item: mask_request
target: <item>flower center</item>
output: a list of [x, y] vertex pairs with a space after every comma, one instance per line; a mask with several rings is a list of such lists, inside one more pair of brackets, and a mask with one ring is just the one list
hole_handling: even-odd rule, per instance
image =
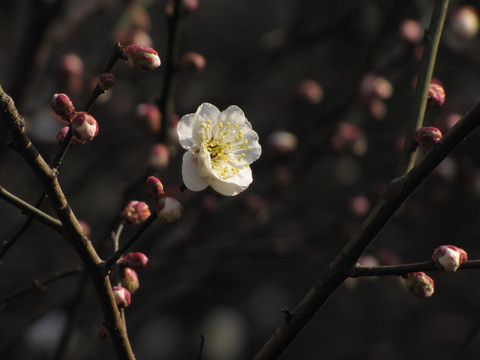
[[239, 173], [242, 166], [246, 167], [250, 166], [244, 159], [246, 156], [245, 152], [250, 151], [250, 146], [248, 146], [248, 139], [245, 139], [241, 129], [236, 123], [232, 126], [230, 122], [219, 122], [212, 127], [212, 120], [206, 120], [206, 122], [200, 125], [204, 149], [210, 154], [210, 159], [212, 167], [224, 181], [230, 177]]

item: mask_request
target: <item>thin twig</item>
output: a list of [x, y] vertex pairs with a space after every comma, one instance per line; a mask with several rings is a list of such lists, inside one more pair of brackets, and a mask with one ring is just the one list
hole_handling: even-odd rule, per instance
[[0, 303], [1, 307], [4, 307], [6, 302], [32, 291], [45, 291], [47, 285], [55, 281], [60, 279], [78, 274], [82, 271], [80, 267], [75, 267], [75, 268], [63, 271], [59, 271], [41, 280], [33, 279], [30, 284], [8, 293], [0, 297]]
[[2, 187], [0, 185], [0, 197], [21, 210], [30, 217], [34, 218], [38, 220], [51, 228], [57, 232], [62, 233], [63, 227], [60, 221], [54, 218], [19, 198], [12, 194]]
[[144, 232], [153, 222], [157, 217], [157, 212], [152, 212], [150, 216], [142, 223], [135, 233], [106, 260], [105, 260], [103, 265], [105, 273], [108, 273], [112, 266], [119, 260], [122, 255], [126, 253], [129, 248], [137, 241]]
[[202, 360], [203, 355], [203, 351], [205, 343], [205, 338], [203, 334], [200, 334], [200, 342], [199, 347], [197, 360]]
[[408, 125], [406, 135], [404, 148], [400, 162], [398, 172], [399, 176], [405, 174], [413, 168], [416, 157], [416, 146], [413, 141], [413, 135], [416, 130], [423, 126], [423, 122], [427, 103], [427, 97], [435, 63], [436, 57], [448, 6], [449, 0], [437, 0], [435, 3], [429, 28], [425, 31], [424, 42], [424, 50], [420, 66], [414, 98], [412, 116]]
[[[434, 261], [427, 261], [425, 262], [386, 266], [377, 266], [369, 267], [358, 265], [351, 269], [348, 274], [349, 277], [364, 277], [371, 276], [394, 275], [400, 276], [414, 272], [422, 272], [441, 271], [435, 267]], [[457, 270], [480, 269], [480, 260], [469, 260], [462, 263]]]

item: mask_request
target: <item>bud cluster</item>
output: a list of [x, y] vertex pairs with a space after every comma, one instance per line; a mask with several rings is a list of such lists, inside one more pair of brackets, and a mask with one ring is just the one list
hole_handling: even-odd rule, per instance
[[[72, 144], [77, 145], [81, 145], [97, 136], [99, 130], [97, 122], [93, 116], [83, 111], [75, 111], [74, 105], [66, 94], [61, 93], [59, 94], [54, 94], [51, 100], [51, 108], [62, 120], [70, 124], [73, 134]], [[60, 143], [65, 140], [70, 127], [63, 127], [57, 134], [56, 140]]]

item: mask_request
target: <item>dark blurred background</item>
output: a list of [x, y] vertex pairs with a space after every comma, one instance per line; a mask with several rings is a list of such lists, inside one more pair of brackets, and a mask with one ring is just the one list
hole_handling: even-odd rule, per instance
[[[251, 359], [282, 321], [281, 308], [294, 308], [358, 227], [396, 173], [405, 127], [410, 117], [414, 79], [418, 70], [423, 32], [429, 23], [433, 1], [329, 1], [298, 0], [230, 1], [200, 0], [198, 9], [183, 18], [179, 55], [194, 50], [206, 59], [204, 71], [179, 71], [175, 88], [175, 110], [179, 117], [192, 112], [203, 102], [211, 102], [222, 110], [233, 103], [241, 107], [260, 137], [264, 154], [252, 167], [255, 182], [243, 193], [233, 198], [218, 197], [212, 190], [182, 193], [185, 215], [177, 224], [155, 223], [133, 247], [149, 256], [149, 266], [139, 271], [140, 286], [126, 312], [129, 336], [137, 359], [195, 359], [202, 333], [205, 337], [205, 360]], [[51, 94], [65, 91], [81, 109], [116, 40], [150, 43], [164, 58], [167, 40], [166, 1], [60, 0], [7, 0], [0, 3], [0, 84], [12, 96], [26, 121], [33, 143], [47, 160], [57, 151], [56, 134], [61, 125], [49, 108]], [[479, 269], [450, 274], [432, 273], [436, 293], [429, 299], [414, 298], [397, 277], [349, 279], [333, 296], [285, 353], [282, 359], [454, 359], [476, 359], [480, 350], [480, 290]], [[181, 184], [181, 150], [175, 140], [171, 117], [162, 120], [169, 129], [170, 163], [163, 169], [149, 167], [149, 153], [156, 140], [151, 128], [136, 119], [136, 106], [142, 103], [154, 104], [160, 97], [166, 68], [139, 74], [120, 62], [112, 69], [118, 81], [113, 89], [96, 103], [91, 112], [101, 125], [99, 135], [92, 143], [70, 149], [59, 178], [75, 214], [90, 225], [92, 242], [110, 254], [109, 233], [119, 224], [119, 213], [129, 200], [149, 201], [143, 183], [146, 173], [158, 175], [166, 186]], [[465, 249], [471, 259], [480, 258], [479, 198], [480, 194], [480, 135], [475, 131], [449, 156], [404, 205], [362, 258], [364, 264], [396, 264], [429, 260], [434, 247], [451, 243]], [[428, 109], [425, 124], [446, 131], [480, 98], [480, 42], [475, 8], [480, 8], [480, 1], [451, 1], [434, 75], [445, 86], [446, 100], [444, 107]], [[0, 315], [0, 358], [7, 360], [28, 359], [53, 359], [81, 277], [77, 275], [48, 284], [45, 292], [33, 292], [4, 303]], [[0, 270], [0, 294], [4, 294], [81, 263], [75, 252], [62, 237], [36, 221], [4, 257]], [[115, 359], [113, 348], [97, 340], [102, 318], [95, 293], [88, 287], [67, 359]], [[33, 204], [41, 192], [39, 181], [17, 153], [5, 146], [10, 136], [4, 124], [0, 124], [0, 185]], [[26, 218], [3, 199], [0, 203], [0, 240], [10, 240]], [[135, 230], [126, 228], [122, 240]]]

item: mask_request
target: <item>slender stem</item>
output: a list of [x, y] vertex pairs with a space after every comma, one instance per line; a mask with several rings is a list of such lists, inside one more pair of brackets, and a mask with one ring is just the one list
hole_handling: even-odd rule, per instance
[[[367, 267], [358, 265], [354, 267], [349, 271], [348, 276], [351, 277], [380, 276], [385, 275], [395, 275], [399, 276], [414, 272], [424, 272], [439, 271], [436, 267], [434, 261], [428, 261], [424, 262], [387, 266], [381, 266]], [[476, 269], [480, 268], [480, 260], [470, 260], [462, 263], [458, 269], [459, 270]]]
[[[70, 127], [65, 139], [57, 152], [51, 162], [52, 169], [58, 169], [62, 162], [70, 146], [73, 136], [72, 131]], [[117, 60], [123, 56], [123, 49], [118, 42], [116, 43], [112, 52], [103, 71], [105, 73], [111, 71], [113, 67]], [[88, 112], [91, 108], [99, 96], [105, 92], [105, 91], [101, 89], [98, 83], [94, 89], [87, 100], [81, 111]]]
[[41, 280], [33, 279], [30, 284], [26, 285], [21, 288], [8, 293], [0, 297], [0, 303], [1, 307], [5, 306], [6, 302], [32, 291], [36, 290], [40, 291], [44, 291], [46, 286], [51, 283], [55, 281], [60, 279], [78, 274], [82, 271], [79, 267], [75, 267], [75, 268], [63, 271], [59, 271]]
[[[122, 221], [118, 226], [116, 231], [112, 234], [113, 250], [114, 252], [118, 251], [119, 247], [119, 242], [120, 236], [124, 228], [124, 221]], [[121, 286], [121, 267], [119, 263], [117, 263], [119, 262], [115, 263], [114, 274], [115, 281], [114, 282], [117, 286]], [[124, 308], [120, 308], [122, 309], [119, 309], [121, 318], [124, 325], [126, 332], [126, 321]]]
[[[118, 251], [119, 247], [119, 239], [122, 232], [124, 228], [124, 222], [122, 221], [117, 228], [117, 229], [112, 235], [113, 249], [114, 253]], [[120, 286], [121, 282], [120, 277], [120, 267], [116, 266], [114, 274], [115, 281], [113, 282], [117, 283], [115, 284]]]
[[400, 207], [442, 160], [472, 131], [480, 124], [480, 104], [477, 104], [444, 136], [442, 140], [427, 153], [421, 162], [405, 175], [393, 180], [381, 200], [361, 225], [356, 233], [327, 268], [320, 278], [294, 310], [290, 311], [283, 322], [255, 357], [254, 360], [276, 359], [280, 356], [340, 285], [349, 275], [359, 258], [370, 245]]
[[128, 240], [106, 260], [105, 259], [103, 266], [106, 274], [111, 268], [120, 258], [140, 237], [144, 232], [153, 222], [157, 217], [156, 212], [152, 212], [150, 216], [146, 220]]
[[157, 142], [165, 142], [168, 128], [168, 123], [173, 113], [173, 93], [174, 77], [176, 70], [176, 65], [180, 40], [181, 10], [182, 0], [175, 0], [174, 9], [173, 14], [168, 19], [168, 35], [166, 56], [163, 61], [165, 65], [165, 75], [162, 90], [161, 98], [157, 101], [157, 105], [161, 113], [165, 123], [161, 128], [157, 138]]
[[416, 146], [413, 141], [413, 135], [416, 130], [422, 127], [427, 103], [428, 90], [430, 85], [438, 49], [448, 6], [449, 0], [437, 0], [434, 5], [430, 25], [424, 36], [424, 51], [420, 65], [419, 73], [413, 103], [412, 119], [411, 117], [406, 134], [405, 146], [402, 155], [398, 171], [398, 175], [405, 174], [413, 168], [416, 157]]
[[62, 223], [58, 220], [54, 218], [19, 198], [12, 194], [2, 187], [0, 185], [0, 197], [21, 210], [26, 214], [31, 217], [36, 219], [48, 226], [57, 232], [62, 233], [63, 229]]

